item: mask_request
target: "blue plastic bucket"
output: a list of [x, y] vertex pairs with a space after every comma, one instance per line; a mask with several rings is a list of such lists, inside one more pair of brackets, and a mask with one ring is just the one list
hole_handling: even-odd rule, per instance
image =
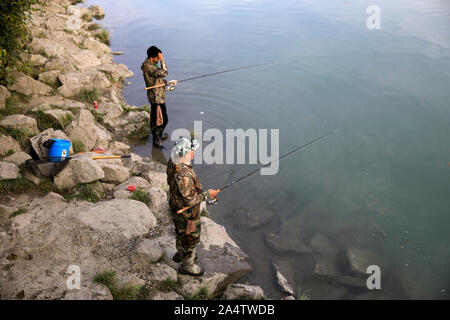
[[53, 162], [60, 162], [64, 160], [69, 155], [69, 151], [71, 144], [71, 142], [67, 140], [59, 139], [49, 139], [55, 141], [51, 146], [49, 150], [49, 160]]

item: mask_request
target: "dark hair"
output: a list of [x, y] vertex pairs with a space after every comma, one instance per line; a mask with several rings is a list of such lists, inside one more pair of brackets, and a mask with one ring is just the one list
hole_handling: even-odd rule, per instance
[[150, 58], [157, 57], [160, 52], [161, 54], [161, 50], [155, 46], [150, 46], [152, 47], [148, 48], [147, 53], [148, 58]]

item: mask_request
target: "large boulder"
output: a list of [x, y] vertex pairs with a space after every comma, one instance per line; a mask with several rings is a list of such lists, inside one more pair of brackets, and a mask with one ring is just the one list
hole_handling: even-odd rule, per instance
[[103, 9], [99, 6], [95, 5], [96, 6], [90, 6], [89, 9], [93, 17], [98, 20], [103, 19], [105, 17], [105, 13]]
[[[49, 150], [45, 147], [43, 146], [44, 142], [45, 142], [50, 139], [59, 139], [66, 140], [70, 141], [69, 137], [63, 132], [59, 130], [54, 130], [53, 128], [49, 128], [38, 135], [31, 138], [30, 140], [31, 146], [33, 150], [39, 158], [43, 158], [48, 157], [48, 152]], [[71, 146], [69, 150], [70, 153], [73, 153], [73, 147], [71, 143]]]
[[82, 73], [74, 72], [69, 73], [60, 75], [58, 78], [62, 85], [62, 86], [58, 88], [58, 92], [63, 96], [68, 97], [74, 96], [84, 89], [88, 90], [92, 90], [95, 88], [106, 88], [112, 85], [104, 73], [96, 70], [97, 69], [85, 69]]
[[15, 83], [7, 86], [10, 91], [16, 91], [25, 95], [45, 95], [49, 94], [53, 89], [49, 86], [26, 75], [21, 72], [15, 71], [9, 73], [11, 77], [15, 79]]
[[4, 135], [0, 133], [0, 157], [6, 156], [10, 151], [11, 150], [15, 152], [20, 152], [21, 150], [19, 142], [18, 142], [13, 138], [9, 136]]
[[84, 46], [88, 49], [96, 54], [99, 58], [106, 54], [110, 54], [111, 50], [110, 47], [92, 38], [89, 38], [84, 41]]
[[138, 238], [135, 243], [134, 251], [135, 255], [134, 261], [138, 262], [144, 265], [154, 263], [161, 259], [163, 252], [160, 245], [158, 241], [153, 240], [144, 238]]
[[246, 299], [257, 300], [264, 299], [264, 292], [262, 288], [258, 286], [253, 286], [242, 284], [230, 284], [224, 292], [223, 297], [226, 300], [239, 300]]
[[8, 162], [0, 161], [0, 180], [11, 180], [21, 178], [20, 170], [19, 168], [16, 164]]
[[100, 166], [103, 170], [105, 174], [105, 177], [101, 180], [104, 182], [117, 183], [121, 183], [130, 178], [130, 170], [127, 168], [123, 166], [104, 163], [100, 162]]
[[96, 144], [98, 139], [98, 135], [95, 123], [95, 119], [90, 111], [82, 109], [80, 111], [74, 118], [70, 125], [68, 125], [64, 131], [70, 138], [73, 142], [76, 140], [82, 142], [86, 149], [87, 150], [92, 150]]
[[6, 104], [6, 100], [10, 97], [10, 93], [6, 87], [0, 85], [0, 109], [4, 109]]
[[147, 179], [152, 187], [159, 187], [167, 185], [167, 174], [158, 172], [149, 171], [145, 173], [144, 172], [143, 176], [146, 180]]
[[49, 85], [54, 85], [58, 83], [58, 77], [61, 73], [61, 71], [59, 70], [51, 70], [53, 71], [49, 71], [39, 74], [38, 80], [42, 82]]
[[78, 70], [82, 70], [91, 67], [100, 66], [101, 62], [93, 52], [89, 50], [81, 50], [80, 52], [72, 54], [69, 56], [69, 60]]
[[38, 38], [34, 38], [31, 44], [30, 45], [34, 52], [37, 53], [44, 53], [46, 56], [51, 57], [56, 56], [61, 57], [65, 55], [66, 51], [66, 49], [64, 45], [59, 42], [52, 40], [54, 39]]
[[204, 275], [200, 278], [188, 276], [179, 276], [184, 285], [183, 290], [189, 294], [194, 294], [200, 291], [203, 286], [207, 288], [210, 293], [215, 293], [226, 288], [231, 283], [235, 283], [251, 271], [251, 267], [247, 262], [247, 256], [228, 235], [224, 227], [205, 217], [201, 217], [202, 229], [201, 240], [197, 250], [198, 258], [205, 270]]
[[114, 188], [114, 191], [124, 190], [126, 191], [128, 190], [128, 186], [133, 185], [138, 189], [138, 188], [143, 189], [147, 189], [151, 188], [150, 183], [149, 185], [148, 181], [141, 177], [131, 177], [131, 178], [124, 182]]
[[151, 275], [151, 279], [154, 281], [159, 282], [167, 280], [177, 281], [177, 274], [176, 270], [166, 264], [162, 263], [158, 263], [153, 265], [152, 266], [150, 271]]
[[102, 71], [111, 75], [111, 76], [116, 82], [120, 80], [121, 79], [123, 80], [127, 78], [133, 77], [134, 73], [130, 70], [128, 69], [126, 65], [122, 64], [113, 63], [111, 64], [103, 64], [98, 67], [98, 70]]
[[87, 157], [81, 157], [74, 159], [70, 160], [68, 165], [57, 175], [54, 178], [54, 184], [59, 188], [71, 188], [79, 184], [83, 184], [92, 182], [97, 181], [103, 179], [105, 175], [102, 169], [95, 160]]
[[163, 189], [159, 188], [154, 188], [149, 189], [148, 192], [149, 197], [151, 201], [150, 208], [152, 211], [156, 216], [156, 217], [161, 219], [169, 216], [170, 210], [170, 208], [167, 197], [167, 194]]
[[9, 129], [23, 130], [32, 135], [38, 134], [39, 130], [35, 119], [21, 114], [17, 114], [13, 115], [7, 116], [0, 121], [0, 126]]
[[20, 165], [24, 163], [28, 160], [32, 159], [31, 156], [24, 152], [20, 151], [13, 154], [4, 158], [3, 157], [3, 161], [6, 161], [14, 163], [17, 165]]
[[59, 71], [62, 73], [71, 73], [76, 71], [76, 69], [71, 63], [66, 60], [62, 58], [55, 58], [48, 61], [45, 65], [44, 70], [48, 72], [51, 71]]
[[349, 247], [347, 250], [347, 256], [351, 271], [357, 273], [366, 274], [368, 266], [375, 265], [382, 267], [383, 263], [383, 259], [380, 256], [373, 252], [366, 250], [353, 247]]
[[132, 200], [109, 200], [111, 201], [101, 202], [94, 204], [87, 204], [81, 207], [78, 215], [78, 219], [92, 228], [103, 232], [112, 233], [120, 235], [127, 240], [144, 234], [155, 227], [157, 223], [156, 219], [148, 207], [141, 202]]

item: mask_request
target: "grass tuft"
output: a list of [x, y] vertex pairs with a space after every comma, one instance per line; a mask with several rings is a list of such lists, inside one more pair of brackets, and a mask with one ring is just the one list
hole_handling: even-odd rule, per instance
[[9, 217], [9, 218], [13, 218], [17, 216], [28, 212], [28, 210], [24, 209], [22, 209], [22, 208], [12, 213]]
[[108, 31], [106, 30], [102, 30], [101, 32], [95, 35], [95, 38], [99, 41], [109, 46], [110, 46], [110, 35]]
[[76, 153], [85, 152], [87, 151], [85, 145], [79, 140], [73, 140], [72, 143], [73, 149], [75, 154]]
[[144, 125], [140, 128], [135, 130], [128, 134], [127, 139], [128, 137], [129, 142], [134, 143], [139, 142], [149, 137], [151, 132], [149, 127], [145, 125]]
[[108, 270], [110, 271], [105, 271], [98, 274], [94, 276], [93, 282], [96, 283], [101, 284], [107, 287], [110, 291], [115, 301], [116, 300], [137, 300], [139, 297], [148, 295], [148, 290], [144, 285], [143, 287], [125, 286], [119, 287], [117, 283], [116, 272], [112, 270]]
[[97, 88], [93, 88], [92, 90], [83, 89], [74, 97], [75, 99], [86, 103], [93, 104], [93, 102], [98, 100], [99, 98], [99, 93]]
[[130, 199], [142, 202], [148, 206], [150, 206], [151, 202], [149, 195], [144, 191], [142, 189], [138, 188], [137, 190], [133, 192], [131, 197], [130, 198]]

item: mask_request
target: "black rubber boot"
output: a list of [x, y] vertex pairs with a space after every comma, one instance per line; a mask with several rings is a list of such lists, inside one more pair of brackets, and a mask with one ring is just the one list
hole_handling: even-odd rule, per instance
[[161, 131], [160, 128], [156, 127], [155, 127], [153, 128], [152, 129], [153, 141], [153, 145], [161, 149], [163, 148], [160, 133], [161, 135]]

